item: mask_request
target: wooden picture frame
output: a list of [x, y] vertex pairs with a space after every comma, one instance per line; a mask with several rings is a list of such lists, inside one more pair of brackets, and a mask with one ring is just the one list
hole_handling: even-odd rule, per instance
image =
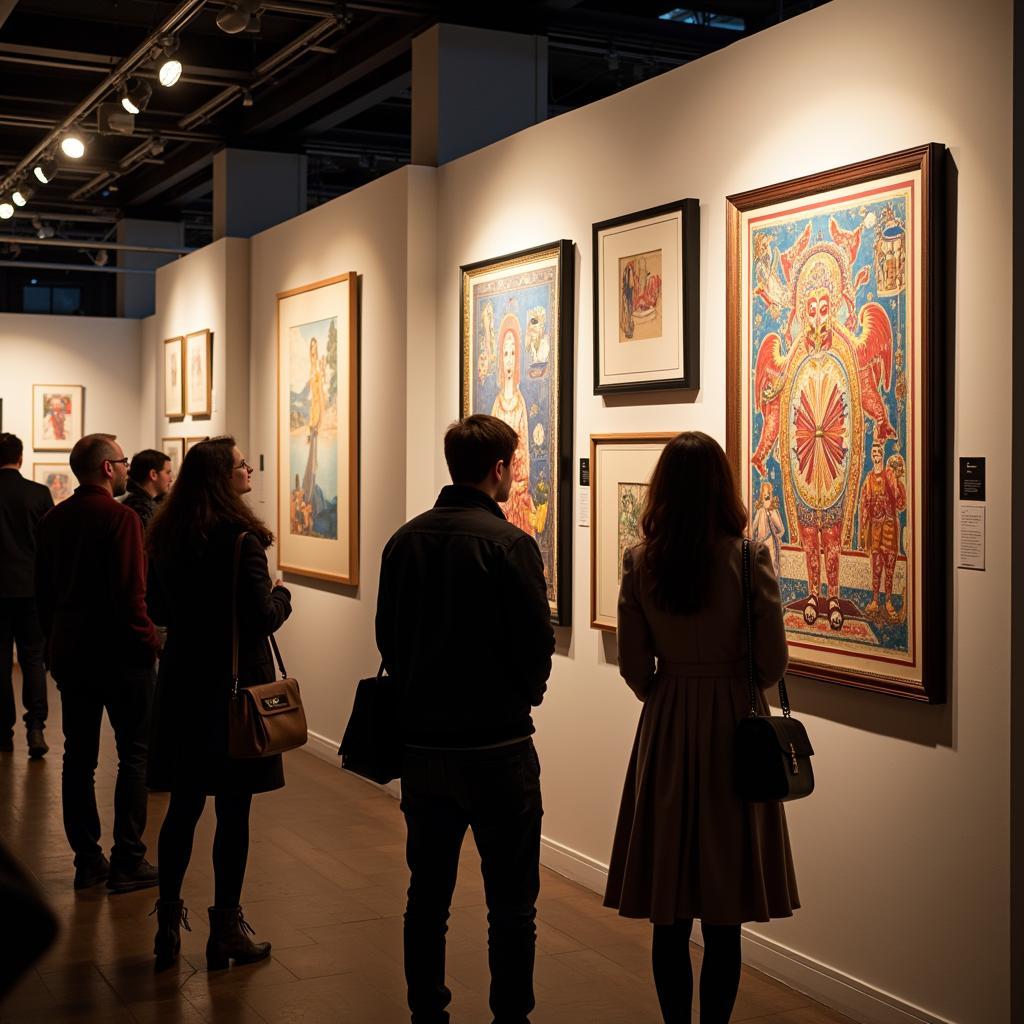
[[208, 435], [203, 435], [201, 436], [193, 436], [182, 438], [185, 456], [196, 444], [210, 439]]
[[278, 294], [277, 404], [278, 408], [278, 529], [279, 565], [282, 571], [354, 586], [359, 583], [359, 353], [357, 273], [352, 271]]
[[590, 436], [591, 544], [590, 594], [592, 628], [612, 632], [617, 632], [617, 602], [623, 553], [641, 540], [640, 519], [647, 487], [654, 468], [666, 444], [676, 436], [675, 432], [595, 434]]
[[213, 338], [211, 330], [205, 329], [185, 335], [184, 358], [185, 413], [193, 417], [203, 417], [212, 415], [212, 372]]
[[596, 223], [592, 227], [593, 243], [594, 394], [617, 394], [669, 389], [696, 390], [700, 382], [700, 306], [699, 289], [700, 216], [699, 201], [691, 198]]
[[185, 416], [184, 357], [183, 351], [184, 339], [181, 335], [164, 341], [163, 381], [164, 389], [164, 415], [169, 418], [179, 419]]
[[572, 564], [573, 319], [574, 267], [573, 242], [565, 239], [460, 267], [460, 416], [481, 412], [498, 416], [517, 430], [521, 442], [513, 462], [513, 493], [503, 507], [507, 518], [536, 539], [542, 555], [552, 622], [563, 626], [571, 624]]
[[46, 485], [56, 506], [71, 496], [77, 485], [77, 481], [71, 471], [69, 463], [49, 462], [34, 462], [33, 467], [33, 481]]
[[167, 455], [171, 462], [171, 470], [175, 479], [178, 475], [186, 450], [186, 439], [181, 437], [161, 437], [161, 450]]
[[84, 385], [65, 385], [33, 384], [32, 389], [33, 433], [33, 449], [37, 451], [63, 451], [70, 452], [76, 442], [83, 436], [84, 412]]
[[793, 673], [926, 702], [944, 701], [948, 676], [949, 492], [947, 417], [952, 355], [943, 333], [939, 283], [943, 260], [943, 146], [934, 143], [727, 198], [727, 449], [751, 515], [751, 534], [769, 543], [780, 580]]

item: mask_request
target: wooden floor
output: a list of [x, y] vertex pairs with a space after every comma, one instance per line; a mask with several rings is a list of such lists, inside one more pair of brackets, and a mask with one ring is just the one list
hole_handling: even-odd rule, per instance
[[[207, 974], [203, 955], [212, 890], [212, 807], [202, 819], [184, 892], [194, 930], [184, 934], [181, 967], [155, 976], [151, 962], [154, 890], [110, 897], [103, 886], [76, 895], [72, 888], [72, 860], [61, 825], [59, 700], [53, 692], [47, 738], [53, 750], [43, 761], [29, 762], [21, 730], [15, 736], [15, 753], [0, 754], [0, 837], [34, 874], [62, 920], [62, 932], [53, 949], [0, 1007], [2, 1024], [77, 1022], [230, 1022], [398, 1024], [407, 1020], [401, 959], [401, 933], [407, 875], [404, 863], [404, 828], [397, 801], [302, 751], [286, 756], [287, 789], [254, 800], [251, 854], [243, 899], [245, 912], [260, 938], [273, 941], [273, 958], [261, 964]], [[656, 1024], [661, 1020], [649, 972], [649, 926], [602, 909], [598, 895], [542, 869], [534, 1024]], [[476, 851], [470, 836], [465, 846], [449, 933], [448, 967], [454, 1023], [488, 1023], [485, 909]], [[733, 1021], [766, 1024], [849, 1024], [847, 1019], [754, 971], [745, 969]], [[110, 828], [115, 763], [111, 733], [106, 728], [96, 788], [105, 830]], [[151, 796], [147, 837], [153, 862], [166, 797]], [[692, 946], [694, 965], [699, 968], [700, 949]]]

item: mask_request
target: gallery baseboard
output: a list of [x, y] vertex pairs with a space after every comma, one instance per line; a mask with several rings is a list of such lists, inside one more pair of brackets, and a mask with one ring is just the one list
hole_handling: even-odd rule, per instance
[[607, 879], [608, 870], [606, 865], [586, 855], [552, 839], [542, 836], [541, 843], [541, 863], [557, 873], [603, 896]]
[[[338, 751], [340, 740], [328, 738], [309, 729], [307, 743], [301, 750], [330, 764], [337, 769], [340, 765]], [[352, 775], [368, 785], [380, 790], [397, 799], [400, 798], [400, 786], [397, 780], [382, 786], [361, 777]]]

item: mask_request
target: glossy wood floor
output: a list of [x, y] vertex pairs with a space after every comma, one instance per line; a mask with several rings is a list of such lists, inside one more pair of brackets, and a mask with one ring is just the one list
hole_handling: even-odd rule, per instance
[[[273, 958], [261, 964], [208, 974], [205, 967], [206, 909], [212, 897], [212, 806], [201, 821], [184, 895], [194, 930], [184, 934], [180, 967], [155, 976], [151, 960], [155, 890], [111, 897], [102, 886], [76, 895], [72, 888], [72, 859], [60, 824], [60, 702], [53, 692], [48, 737], [52, 753], [37, 763], [27, 760], [23, 731], [16, 734], [14, 754], [0, 754], [0, 836], [36, 877], [61, 918], [62, 932], [53, 949], [0, 1007], [2, 1024], [77, 1022], [271, 1022], [275, 1024], [397, 1024], [407, 1020], [401, 959], [401, 927], [406, 883], [403, 824], [397, 801], [302, 751], [286, 756], [287, 789], [255, 799], [244, 909], [259, 938], [273, 941]], [[602, 909], [598, 896], [544, 869], [539, 910], [535, 1024], [657, 1024], [661, 1021], [649, 972], [649, 926]], [[476, 851], [470, 836], [466, 842], [449, 933], [448, 966], [454, 1023], [488, 1023], [485, 909]], [[745, 969], [733, 1021], [766, 1024], [843, 1024], [849, 1020], [751, 970]], [[115, 763], [112, 736], [106, 727], [96, 788], [105, 830], [110, 828]], [[150, 797], [147, 837], [153, 862], [166, 797]], [[699, 968], [700, 949], [692, 946], [694, 965]]]

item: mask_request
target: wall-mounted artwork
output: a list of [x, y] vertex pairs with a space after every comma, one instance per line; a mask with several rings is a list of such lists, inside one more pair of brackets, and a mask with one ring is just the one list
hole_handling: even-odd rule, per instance
[[41, 451], [69, 451], [82, 436], [84, 387], [79, 385], [55, 385], [39, 384], [33, 386], [32, 406], [33, 410], [33, 449]]
[[210, 416], [212, 411], [212, 334], [208, 329], [186, 335], [185, 341], [185, 412], [192, 416]]
[[189, 450], [199, 443], [210, 439], [208, 435], [203, 436], [197, 436], [187, 437], [182, 439], [184, 449], [183, 454], [187, 454]]
[[183, 364], [183, 348], [184, 340], [181, 336], [164, 340], [164, 416], [171, 418], [179, 418], [185, 415], [185, 402]]
[[461, 349], [460, 372], [461, 416], [484, 412], [500, 418], [516, 430], [520, 443], [512, 463], [513, 489], [503, 509], [508, 520], [536, 539], [542, 555], [552, 621], [565, 626], [571, 622], [571, 518], [572, 388], [574, 262], [572, 242], [563, 240], [537, 248], [461, 267]]
[[288, 572], [354, 585], [358, 584], [359, 522], [359, 451], [357, 274], [351, 272], [278, 295], [278, 536], [280, 569]]
[[70, 497], [77, 486], [77, 482], [72, 473], [68, 463], [47, 463], [35, 462], [33, 466], [33, 478], [35, 482], [40, 483], [48, 488], [55, 505]]
[[167, 455], [170, 460], [170, 466], [172, 474], [176, 478], [179, 472], [185, 453], [185, 439], [180, 437], [163, 437], [161, 440], [161, 450]]
[[665, 445], [675, 434], [670, 432], [649, 434], [597, 434], [590, 437], [591, 537], [591, 627], [612, 632], [617, 629], [617, 603], [624, 553], [642, 539], [641, 518], [651, 475]]
[[696, 389], [699, 385], [699, 202], [694, 198], [593, 224], [594, 368], [594, 394], [603, 394], [668, 389]]
[[768, 543], [779, 578], [793, 673], [923, 700], [944, 700], [946, 672], [947, 508], [945, 397], [949, 379], [938, 302], [942, 147], [934, 144], [728, 198], [728, 271], [727, 438], [751, 518], [751, 535]]

